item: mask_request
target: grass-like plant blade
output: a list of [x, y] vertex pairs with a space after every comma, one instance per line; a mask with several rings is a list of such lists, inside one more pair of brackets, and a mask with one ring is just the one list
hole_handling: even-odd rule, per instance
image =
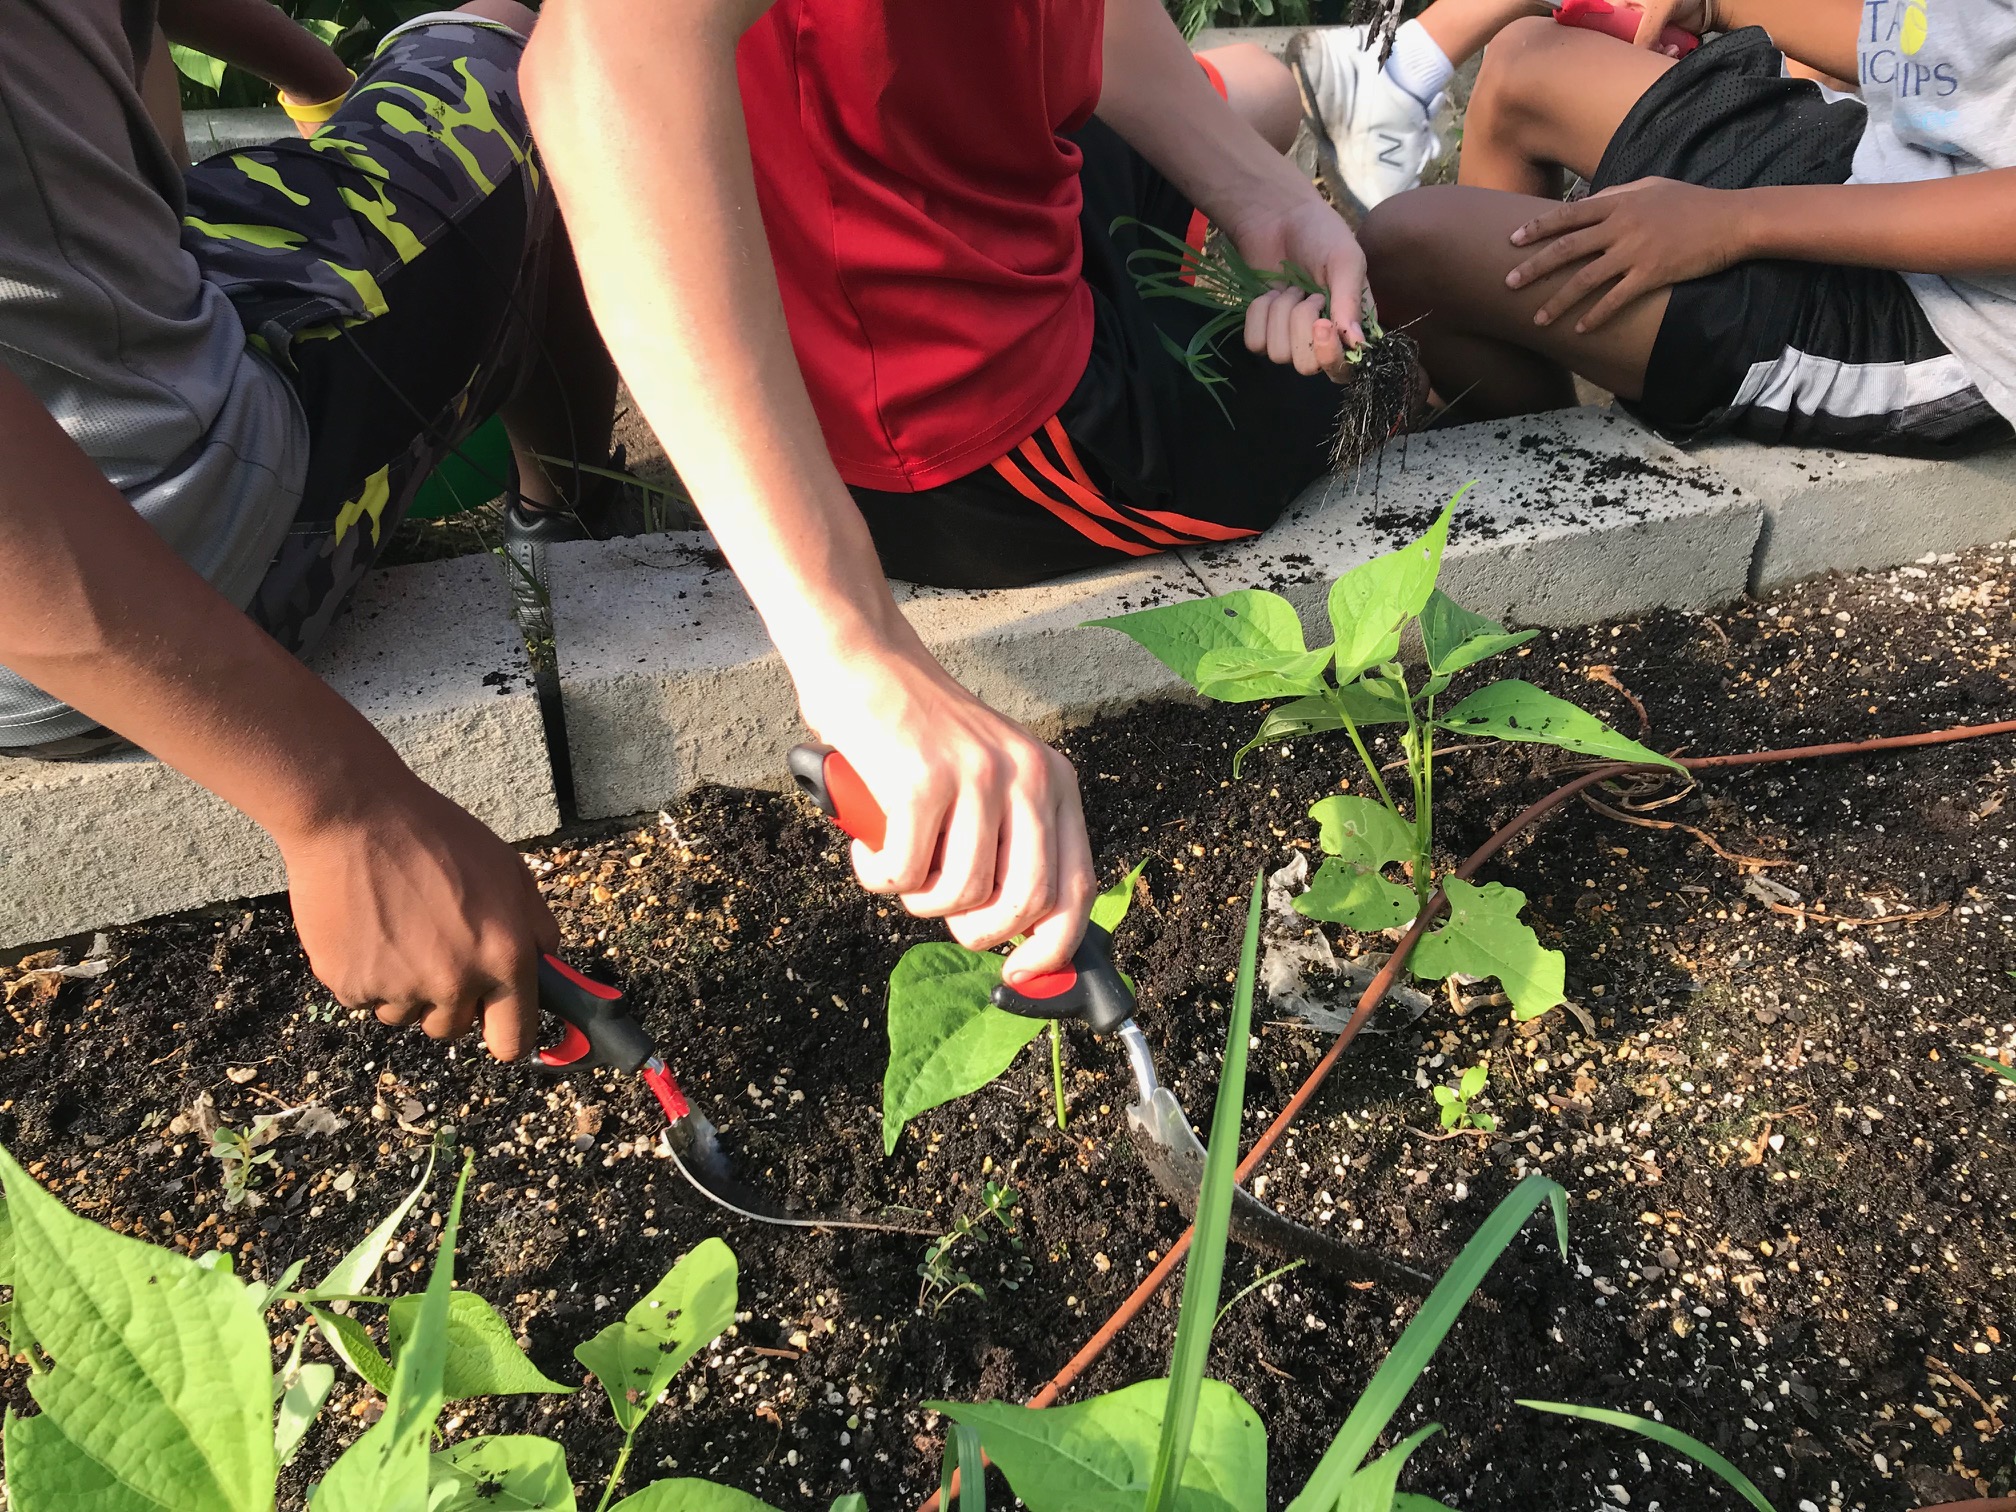
[[1756, 1485], [1735, 1465], [1703, 1442], [1666, 1424], [1619, 1411], [1575, 1404], [1519, 1398], [1519, 1405], [1538, 1411], [1624, 1428], [1679, 1452], [1718, 1475], [1759, 1512], [1775, 1512], [1771, 1504]]
[[1255, 874], [1195, 1223], [1196, 1237], [1188, 1259], [1160, 1438], [1145, 1505], [1146, 1512], [1167, 1512], [1174, 1504], [1189, 1451], [1220, 1293], [1241, 1125], [1263, 897], [1263, 878]]
[[2016, 1067], [2009, 1066], [1989, 1057], [1968, 1052], [1967, 1058], [1984, 1069], [2016, 1084]]
[[[960, 1485], [959, 1496], [959, 1512], [986, 1512], [985, 1474], [986, 1464], [982, 1451], [981, 1436], [977, 1427], [965, 1424], [955, 1424], [953, 1434], [958, 1460]], [[941, 1512], [952, 1512], [949, 1503], [941, 1497]]]
[[1567, 1253], [1566, 1193], [1556, 1182], [1537, 1174], [1526, 1177], [1491, 1213], [1446, 1272], [1375, 1373], [1304, 1488], [1289, 1506], [1288, 1512], [1333, 1512], [1349, 1482], [1428, 1364], [1464, 1306], [1497, 1259], [1543, 1200], [1553, 1204], [1557, 1242], [1565, 1261]]

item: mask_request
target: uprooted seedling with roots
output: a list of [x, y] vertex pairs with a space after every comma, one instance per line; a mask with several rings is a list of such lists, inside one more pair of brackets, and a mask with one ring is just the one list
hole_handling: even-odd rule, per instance
[[[1243, 325], [1247, 308], [1265, 293], [1288, 287], [1327, 297], [1327, 287], [1306, 269], [1291, 260], [1273, 269], [1255, 269], [1225, 235], [1213, 235], [1201, 250], [1165, 230], [1123, 216], [1114, 227], [1135, 226], [1161, 244], [1136, 248], [1126, 260], [1140, 297], [1175, 299], [1214, 311], [1183, 346], [1159, 331], [1163, 347], [1213, 398], [1230, 423], [1231, 417], [1220, 390], [1232, 384], [1220, 364], [1222, 339]], [[1355, 466], [1407, 428], [1410, 417], [1426, 397], [1415, 341], [1403, 330], [1385, 330], [1368, 304], [1364, 314], [1364, 342], [1346, 355], [1353, 374], [1340, 385], [1340, 408], [1329, 450], [1333, 470]]]

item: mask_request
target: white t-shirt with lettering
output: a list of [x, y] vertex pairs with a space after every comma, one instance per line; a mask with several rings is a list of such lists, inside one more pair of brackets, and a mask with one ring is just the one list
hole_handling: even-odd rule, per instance
[[[1868, 121], [1854, 159], [1850, 183], [1917, 182], [2016, 167], [2016, 0], [1865, 0], [1859, 42], [1859, 72]], [[1934, 329], [1996, 409], [2016, 423], [2016, 275], [1936, 275], [1906, 272], [1903, 276]]]

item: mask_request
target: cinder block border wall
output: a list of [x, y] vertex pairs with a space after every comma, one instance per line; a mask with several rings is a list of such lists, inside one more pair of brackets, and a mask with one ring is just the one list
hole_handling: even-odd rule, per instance
[[[1358, 472], [1318, 482], [1266, 537], [1233, 547], [1185, 552], [1024, 590], [961, 594], [899, 586], [901, 607], [949, 668], [983, 696], [1045, 735], [1142, 700], [1183, 692], [1162, 666], [1119, 635], [1078, 628], [1087, 618], [1254, 585], [1285, 592], [1320, 635], [1324, 585], [1340, 571], [1411, 538], [1456, 489], [1475, 480], [1447, 553], [1444, 584], [1469, 607], [1522, 624], [1563, 625], [1672, 607], [1703, 610], [1819, 572], [1883, 567], [2016, 536], [2016, 446], [1956, 464], [1717, 444], [1682, 453], [1610, 410], [1589, 408], [1413, 436]], [[791, 684], [752, 607], [703, 534], [567, 546], [554, 559], [559, 696], [580, 819], [648, 812], [705, 783], [782, 787], [782, 752], [802, 734]], [[380, 725], [419, 773], [512, 841], [548, 834], [560, 823], [553, 768], [524, 646], [508, 616], [506, 583], [492, 558], [473, 557], [376, 573], [315, 661], [318, 671]], [[87, 765], [0, 760], [0, 949], [283, 888], [281, 860], [256, 827], [156, 762], [135, 758]]]

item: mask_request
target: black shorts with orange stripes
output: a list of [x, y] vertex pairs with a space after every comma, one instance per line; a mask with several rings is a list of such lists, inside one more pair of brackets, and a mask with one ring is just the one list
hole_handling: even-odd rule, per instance
[[1325, 471], [1340, 404], [1335, 385], [1247, 352], [1236, 331], [1221, 343], [1221, 367], [1231, 382], [1208, 391], [1163, 346], [1164, 333], [1181, 348], [1212, 312], [1187, 301], [1139, 298], [1125, 262], [1147, 233], [1118, 219], [1131, 218], [1198, 243], [1202, 220], [1182, 194], [1113, 131], [1095, 118], [1073, 137], [1082, 153], [1084, 277], [1092, 292], [1095, 321], [1090, 357], [1075, 390], [1054, 418], [995, 463], [945, 485], [912, 494], [853, 488], [889, 576], [935, 586], [968, 588], [1017, 586], [1131, 558], [1254, 535], [1267, 527], [1308, 483]]

